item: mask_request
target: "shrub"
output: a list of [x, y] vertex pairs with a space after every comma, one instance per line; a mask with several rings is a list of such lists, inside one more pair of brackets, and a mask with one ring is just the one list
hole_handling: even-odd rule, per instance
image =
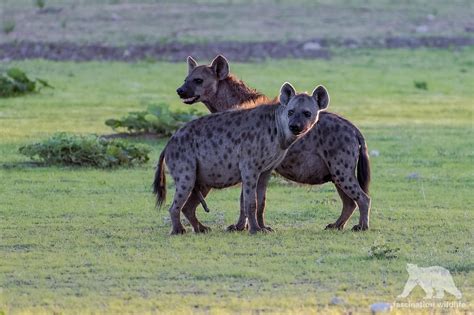
[[18, 149], [20, 153], [34, 159], [42, 160], [47, 165], [57, 165], [88, 166], [102, 168], [106, 168], [120, 166], [129, 166], [144, 163], [149, 160], [149, 154], [151, 150], [147, 146], [128, 143], [118, 139], [110, 140], [104, 139], [94, 135], [81, 136], [62, 133], [58, 133], [44, 141], [23, 146]]
[[428, 86], [426, 82], [424, 81], [414, 81], [414, 84], [415, 88], [425, 90], [429, 89], [428, 88]]
[[41, 10], [42, 9], [45, 7], [45, 0], [35, 0], [34, 2], [37, 8]]
[[2, 23], [2, 29], [5, 34], [9, 34], [10, 33], [15, 29], [16, 25], [15, 21], [5, 19]]
[[169, 136], [184, 124], [200, 116], [200, 114], [193, 108], [185, 112], [183, 111], [178, 111], [174, 112], [170, 110], [167, 104], [162, 103], [157, 105], [150, 105], [146, 111], [136, 112], [131, 112], [126, 116], [121, 119], [110, 119], [105, 122], [106, 125], [112, 127], [113, 129], [124, 128], [129, 132], [133, 133], [148, 132], [154, 133], [165, 136]]
[[21, 70], [17, 68], [11, 68], [7, 70], [0, 70], [0, 97], [7, 97], [16, 96], [33, 92], [38, 91], [43, 87], [47, 87], [52, 88], [47, 81], [37, 78], [34, 80], [29, 79], [27, 75]]

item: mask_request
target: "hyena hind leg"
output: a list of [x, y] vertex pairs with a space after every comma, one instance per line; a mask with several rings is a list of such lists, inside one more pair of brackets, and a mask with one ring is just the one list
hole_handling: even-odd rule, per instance
[[193, 227], [195, 233], [205, 233], [210, 231], [211, 229], [203, 224], [197, 219], [196, 214], [196, 209], [200, 202], [199, 198], [196, 191], [200, 191], [200, 192], [205, 199], [210, 190], [209, 188], [202, 188], [195, 187], [192, 192], [188, 199], [183, 207], [182, 211], [184, 215]]
[[327, 225], [325, 229], [334, 229], [343, 230], [345, 226], [355, 210], [357, 206], [356, 202], [346, 195], [342, 189], [336, 185], [335, 185], [338, 193], [340, 197], [343, 204], [343, 206], [341, 214], [339, 218], [333, 223]]
[[176, 189], [173, 202], [169, 210], [172, 223], [172, 229], [170, 233], [172, 235], [180, 234], [184, 234], [186, 231], [182, 224], [180, 220], [180, 214], [181, 210], [186, 203], [193, 190], [194, 186], [195, 176], [192, 176], [193, 178], [188, 174], [188, 176], [182, 175], [178, 177], [175, 177], [175, 181]]
[[356, 203], [359, 209], [360, 214], [359, 223], [352, 228], [353, 231], [363, 231], [368, 229], [369, 227], [370, 205], [371, 203], [370, 197], [362, 190], [355, 175], [352, 171], [347, 170], [345, 171], [339, 170], [339, 174], [333, 175], [333, 180], [335, 183], [343, 192], [346, 195]]

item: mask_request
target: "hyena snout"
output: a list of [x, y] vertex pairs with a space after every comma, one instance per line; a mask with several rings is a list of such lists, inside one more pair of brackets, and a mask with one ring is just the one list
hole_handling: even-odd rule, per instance
[[303, 130], [303, 127], [299, 124], [291, 124], [289, 127], [290, 131], [295, 135], [299, 135]]
[[195, 94], [195, 91], [186, 86], [186, 84], [181, 85], [176, 91], [177, 93], [184, 103], [189, 104], [191, 104], [197, 101], [200, 97], [200, 96]]
[[289, 129], [293, 135], [299, 135], [308, 131], [314, 123], [312, 119], [294, 119], [289, 121]]

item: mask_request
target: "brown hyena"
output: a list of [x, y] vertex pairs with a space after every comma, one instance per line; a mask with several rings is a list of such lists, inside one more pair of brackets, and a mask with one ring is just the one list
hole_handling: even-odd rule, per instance
[[[343, 229], [358, 205], [360, 213], [359, 223], [352, 230], [365, 230], [369, 228], [370, 200], [368, 193], [370, 178], [370, 166], [365, 139], [357, 127], [347, 120], [337, 114], [321, 111], [318, 124], [291, 147], [282, 163], [276, 168], [277, 172], [286, 178], [299, 183], [315, 185], [325, 183], [330, 181], [334, 183], [343, 205], [342, 212], [339, 218], [325, 227], [329, 229]], [[222, 56], [217, 56], [210, 65], [198, 65], [192, 57], [188, 57], [188, 74], [183, 85], [176, 91], [186, 104], [191, 104], [201, 100], [212, 113], [231, 109], [250, 108], [271, 102], [268, 98], [247, 86], [229, 73], [229, 66], [227, 60]], [[244, 230], [247, 222], [242, 211], [237, 224], [229, 226], [229, 230]], [[264, 207], [257, 211], [259, 226], [264, 227]]]
[[320, 110], [325, 109], [329, 102], [329, 96], [325, 88], [321, 86], [317, 87], [311, 95], [304, 93], [298, 95], [289, 83], [285, 83], [280, 90], [280, 104], [256, 107], [251, 109], [228, 111], [202, 117], [188, 123], [172, 136], [160, 156], [154, 182], [154, 191], [157, 196], [157, 204], [161, 205], [165, 199], [166, 189], [163, 162], [165, 161], [175, 182], [176, 190], [173, 202], [169, 210], [173, 227], [170, 234], [178, 234], [186, 232], [180, 221], [181, 210], [193, 227], [195, 232], [205, 232], [209, 229], [202, 225], [195, 216], [195, 209], [199, 201], [199, 194], [206, 195], [211, 188], [225, 188], [242, 182], [241, 205], [248, 220], [250, 233], [265, 230], [257, 221], [256, 210], [265, 196], [267, 183], [272, 171], [283, 159], [289, 147], [311, 129], [318, 119]]

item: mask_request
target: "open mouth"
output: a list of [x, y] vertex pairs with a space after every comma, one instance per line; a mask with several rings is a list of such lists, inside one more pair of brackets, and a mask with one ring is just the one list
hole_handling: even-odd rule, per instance
[[200, 96], [198, 95], [199, 96], [195, 96], [188, 98], [182, 98], [181, 100], [186, 104], [192, 104], [198, 100]]

